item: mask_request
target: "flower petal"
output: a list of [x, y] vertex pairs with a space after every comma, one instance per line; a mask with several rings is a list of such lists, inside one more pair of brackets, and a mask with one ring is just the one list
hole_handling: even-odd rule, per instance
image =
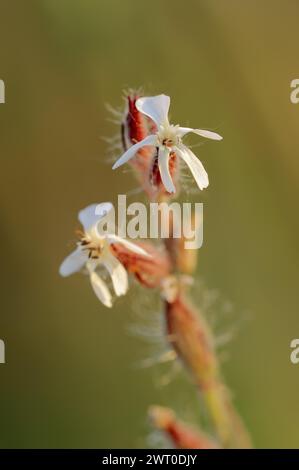
[[180, 137], [182, 137], [188, 133], [190, 133], [191, 132], [201, 136], [207, 138], [214, 140], [221, 140], [224, 138], [223, 137], [216, 133], [211, 131], [206, 130], [189, 128], [185, 127], [179, 127], [179, 130], [178, 130]]
[[72, 252], [69, 256], [67, 256], [60, 266], [59, 271], [60, 275], [64, 277], [66, 277], [76, 272], [80, 271], [86, 262], [88, 258], [87, 253], [83, 252], [81, 248], [78, 248]]
[[163, 94], [152, 97], [145, 97], [139, 98], [136, 102], [136, 106], [139, 111], [144, 114], [148, 116], [159, 126], [168, 123], [168, 115], [170, 103], [170, 97], [166, 95]]
[[114, 289], [117, 296], [120, 296], [126, 294], [128, 287], [128, 276], [126, 271], [124, 267], [113, 255], [109, 253], [103, 260], [103, 264], [108, 271], [111, 277]]
[[158, 164], [161, 177], [163, 183], [166, 190], [170, 193], [175, 193], [176, 189], [172, 180], [172, 179], [169, 168], [169, 160], [170, 150], [169, 148], [165, 146], [161, 146], [160, 148], [159, 146], [158, 159]]
[[145, 146], [155, 146], [157, 143], [157, 137], [155, 134], [151, 134], [141, 141], [135, 144], [128, 149], [114, 164], [112, 168], [113, 170], [117, 168], [125, 163], [135, 156], [135, 155], [138, 151], [140, 149]]
[[108, 202], [104, 202], [106, 203], [96, 204], [92, 204], [80, 211], [78, 217], [80, 222], [83, 226], [85, 231], [86, 231], [99, 222], [113, 207], [112, 203]]
[[94, 270], [90, 274], [90, 279], [92, 287], [96, 295], [101, 302], [107, 307], [111, 308], [112, 306], [112, 297], [110, 292], [106, 284], [105, 283]]
[[125, 239], [114, 234], [110, 234], [106, 236], [110, 244], [111, 243], [119, 243], [121, 244], [129, 250], [137, 254], [142, 255], [146, 257], [151, 257], [151, 255], [144, 250], [144, 249], [137, 245]]
[[203, 166], [201, 162], [196, 156], [187, 146], [181, 145], [180, 147], [176, 147], [176, 151], [179, 155], [185, 162], [188, 166], [198, 186], [201, 190], [207, 187], [209, 183], [208, 175]]

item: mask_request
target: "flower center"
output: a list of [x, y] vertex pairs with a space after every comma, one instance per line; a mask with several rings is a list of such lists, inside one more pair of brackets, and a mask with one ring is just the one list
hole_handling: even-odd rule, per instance
[[179, 126], [168, 125], [167, 127], [161, 126], [158, 133], [158, 137], [161, 144], [170, 148], [178, 144], [180, 140], [179, 136], [177, 132], [177, 127]]
[[100, 239], [96, 239], [92, 237], [88, 234], [84, 232], [79, 232], [79, 238], [80, 238], [78, 243], [82, 250], [88, 252], [88, 257], [91, 259], [99, 259], [104, 249], [104, 240]]
[[168, 147], [172, 147], [175, 143], [174, 139], [170, 138], [165, 138], [164, 140], [163, 138], [162, 144]]

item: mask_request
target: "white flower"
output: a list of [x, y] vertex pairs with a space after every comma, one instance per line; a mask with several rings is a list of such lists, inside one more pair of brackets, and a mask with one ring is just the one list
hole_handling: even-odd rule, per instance
[[96, 269], [102, 264], [110, 274], [115, 294], [118, 296], [124, 295], [128, 289], [128, 278], [127, 273], [124, 267], [113, 254], [110, 248], [110, 244], [115, 243], [123, 244], [126, 248], [138, 254], [149, 256], [146, 251], [132, 243], [114, 234], [100, 235], [98, 228], [98, 223], [113, 207], [111, 203], [104, 203], [100, 204], [93, 204], [80, 211], [78, 217], [84, 229], [82, 233], [76, 249], [62, 263], [59, 270], [60, 274], [64, 277], [68, 276], [85, 268], [90, 278], [91, 284], [96, 295], [103, 304], [108, 307], [112, 307], [112, 296], [106, 284], [101, 278]]
[[182, 143], [182, 138], [188, 133], [192, 132], [206, 138], [221, 141], [222, 137], [216, 133], [206, 130], [188, 128], [170, 124], [168, 118], [168, 114], [170, 103], [170, 98], [164, 94], [156, 96], [139, 98], [136, 102], [136, 106], [139, 111], [152, 119], [157, 126], [157, 132], [148, 136], [128, 149], [114, 164], [113, 169], [117, 168], [132, 158], [138, 150], [145, 146], [155, 146], [158, 150], [158, 165], [162, 181], [166, 189], [170, 193], [175, 193], [175, 187], [169, 169], [169, 155], [173, 152], [184, 160], [188, 166], [198, 186], [201, 190], [207, 187], [209, 183], [208, 176], [202, 164], [190, 149]]

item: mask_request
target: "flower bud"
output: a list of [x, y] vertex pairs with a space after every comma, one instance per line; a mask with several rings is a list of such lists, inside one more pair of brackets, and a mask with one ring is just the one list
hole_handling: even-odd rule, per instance
[[[189, 275], [193, 274], [197, 265], [198, 249], [186, 249], [185, 246], [187, 239], [183, 234], [180, 238], [175, 238], [173, 235], [175, 231], [173, 224], [174, 224], [173, 214], [171, 211], [169, 214], [169, 233], [170, 235], [168, 239], [165, 239], [165, 245], [171, 257], [173, 265], [177, 271], [183, 274]], [[195, 225], [196, 221], [196, 217], [192, 213], [192, 226], [196, 229]]]
[[115, 243], [110, 246], [114, 254], [127, 270], [129, 272], [133, 274], [140, 283], [146, 287], [151, 288], [160, 287], [164, 279], [169, 275], [171, 268], [170, 260], [167, 252], [158, 249], [150, 243], [135, 243], [145, 250], [150, 256], [148, 257], [135, 253], [129, 250], [122, 244]]
[[[126, 107], [121, 128], [121, 133], [123, 148], [124, 152], [131, 146], [142, 140], [149, 135], [151, 129], [156, 126], [151, 120], [137, 110], [135, 103], [139, 97], [135, 92], [126, 97]], [[134, 158], [129, 161], [129, 164], [134, 168], [138, 181], [150, 199], [153, 199], [153, 189], [150, 179], [150, 175], [155, 152], [155, 148], [144, 147], [139, 150]]]
[[176, 449], [214, 449], [218, 448], [217, 443], [205, 435], [206, 434], [201, 433], [177, 419], [175, 414], [171, 409], [158, 406], [152, 406], [149, 410], [149, 416], [152, 422], [153, 426], [165, 433], [165, 434], [172, 442]]
[[221, 380], [218, 363], [214, 349], [214, 346], [210, 332], [206, 323], [200, 314], [188, 303], [180, 292], [173, 302], [166, 302], [166, 313], [167, 331], [169, 339], [178, 355], [189, 370], [202, 395], [208, 409], [211, 421], [222, 446], [227, 447], [250, 447], [250, 440], [246, 430], [239, 416], [233, 407], [230, 396], [227, 389]]
[[219, 377], [218, 363], [214, 352], [214, 348], [211, 336], [208, 328], [204, 320], [187, 302], [180, 293], [173, 302], [166, 302], [166, 311], [167, 331], [171, 342], [178, 355], [189, 370], [203, 397], [208, 408], [210, 417], [221, 443], [226, 446], [229, 442], [231, 435], [231, 430], [230, 421], [223, 398], [222, 387]]
[[201, 389], [208, 389], [218, 377], [218, 364], [214, 352], [214, 347], [210, 333], [204, 319], [199, 316], [180, 293], [173, 302], [165, 302], [166, 312], [167, 331], [171, 342], [178, 355], [184, 362], [195, 378]]

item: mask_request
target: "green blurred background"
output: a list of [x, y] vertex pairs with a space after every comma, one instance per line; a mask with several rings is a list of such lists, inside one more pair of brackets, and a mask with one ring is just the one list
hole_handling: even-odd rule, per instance
[[299, 447], [298, 406], [299, 366], [290, 364], [290, 341], [299, 336], [298, 289], [298, 179], [299, 175], [298, 146], [299, 106], [290, 103], [290, 81], [299, 77], [298, 50], [298, 26], [299, 4], [296, 0], [225, 0], [162, 1], [114, 0], [0, 0], [0, 77], [6, 83], [6, 104], [0, 106], [1, 203], [2, 253], [0, 338], [5, 339], [7, 365], [0, 365], [0, 447], [136, 447], [146, 445], [150, 434], [145, 412], [151, 403], [170, 405], [183, 417], [198, 421], [198, 411], [192, 385], [185, 376], [176, 378], [166, 387], [157, 386], [157, 370], [134, 367], [145, 356], [148, 348], [142, 339], [128, 334], [127, 325], [143, 322], [130, 311], [140, 290], [136, 287], [110, 311], [101, 306], [82, 276], [60, 279], [57, 268], [72, 246], [78, 210], [91, 202], [116, 199], [117, 193], [125, 193], [137, 187], [132, 174], [125, 169], [113, 173], [107, 161], [107, 146], [101, 136], [112, 136], [118, 130], [107, 118], [106, 103], [119, 107], [123, 88], [143, 86], [149, 94], [165, 93], [172, 96], [172, 122], [215, 129], [225, 137], [222, 143], [205, 143], [197, 152], [209, 172], [211, 187], [194, 198], [205, 203], [204, 246], [200, 253], [198, 276], [232, 302], [234, 314], [231, 327], [240, 326], [237, 336], [225, 349], [230, 357], [223, 364], [223, 372], [257, 447]]

